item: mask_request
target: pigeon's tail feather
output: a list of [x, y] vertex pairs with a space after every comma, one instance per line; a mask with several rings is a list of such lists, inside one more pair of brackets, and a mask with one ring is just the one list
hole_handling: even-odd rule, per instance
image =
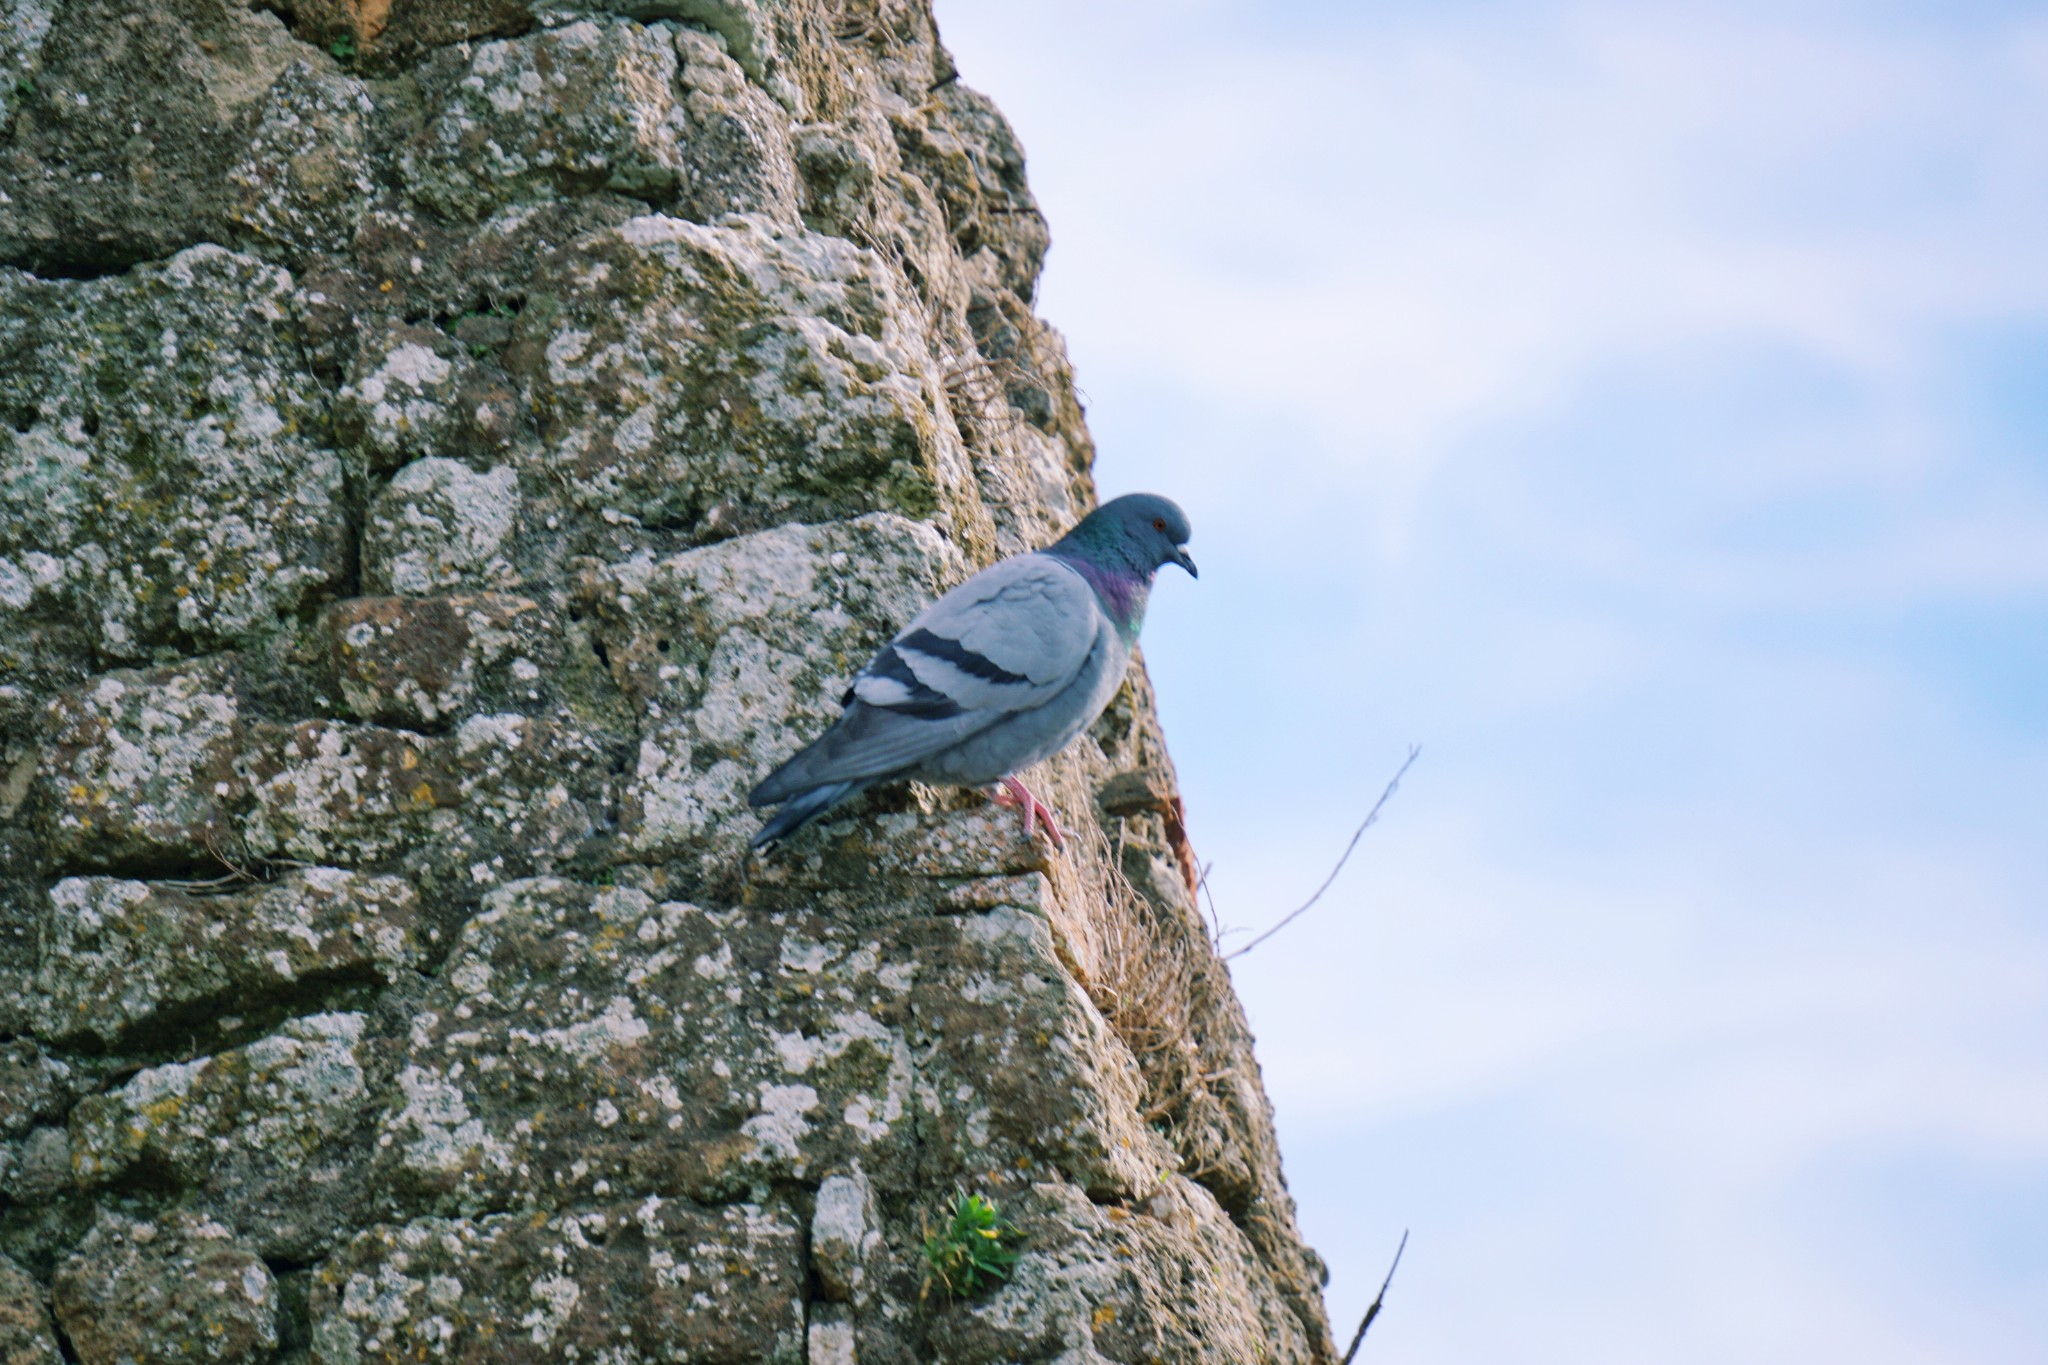
[[787, 801], [751, 840], [751, 846], [757, 849], [788, 836], [841, 801], [870, 785], [861, 781], [843, 781], [823, 784], [794, 796]]
[[804, 768], [815, 763], [812, 751], [817, 746], [813, 744], [780, 765], [755, 787], [749, 796], [749, 805], [757, 808], [781, 804], [818, 785], [816, 779], [810, 779]]

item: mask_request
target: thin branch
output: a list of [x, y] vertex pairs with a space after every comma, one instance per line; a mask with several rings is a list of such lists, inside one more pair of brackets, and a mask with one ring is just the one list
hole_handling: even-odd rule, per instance
[[247, 873], [238, 870], [208, 879], [158, 879], [152, 884], [171, 890], [190, 893], [206, 893], [247, 884], [251, 879]]
[[1214, 866], [1213, 861], [1201, 867], [1197, 883], [1197, 889], [1207, 904], [1210, 923], [1210, 934], [1212, 947], [1219, 949], [1224, 931], [1215, 907], [1213, 895], [1209, 888], [1209, 876]]
[[1408, 1239], [1408, 1231], [1405, 1230], [1390, 1268], [1377, 1296], [1367, 1310], [1342, 1360], [1342, 1365], [1351, 1365], [1354, 1358], [1371, 1324], [1382, 1309], [1384, 1298], [1398, 1265]]
[[[154, 884], [182, 892], [205, 894], [237, 886], [275, 881], [280, 871], [308, 868], [311, 864], [288, 858], [263, 858], [240, 862], [229, 856], [216, 841], [215, 832], [209, 827], [202, 836], [206, 851], [229, 871], [215, 877], [202, 879], [160, 879]], [[243, 858], [249, 857], [244, 843]]]
[[1317, 903], [1335, 881], [1365, 833], [1376, 821], [1387, 803], [1395, 793], [1406, 773], [1419, 756], [1421, 747], [1411, 745], [1407, 758], [1388, 783], [1352, 837], [1344, 852], [1322, 884], [1306, 902], [1248, 943], [1225, 955], [1223, 960], [1227, 962], [1242, 956], [1277, 933]]

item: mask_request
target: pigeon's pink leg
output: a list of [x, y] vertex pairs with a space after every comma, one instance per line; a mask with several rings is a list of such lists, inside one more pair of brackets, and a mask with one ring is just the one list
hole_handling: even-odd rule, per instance
[[1040, 801], [1018, 778], [1013, 776], [1002, 779], [991, 795], [997, 805], [1020, 807], [1024, 813], [1025, 838], [1029, 840], [1034, 835], [1034, 822], [1041, 819], [1054, 848], [1063, 848], [1065, 837], [1058, 824], [1053, 810]]

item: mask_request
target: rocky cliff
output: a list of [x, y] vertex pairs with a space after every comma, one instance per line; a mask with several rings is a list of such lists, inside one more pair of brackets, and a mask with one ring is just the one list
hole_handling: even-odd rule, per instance
[[[851, 671], [929, 597], [994, 558], [1051, 538], [1092, 502], [1091, 449], [1059, 339], [1031, 309], [1047, 235], [1002, 116], [962, 84], [916, 0], [274, 0], [0, 0], [0, 1361], [194, 1361], [1310, 1362], [1331, 1357], [1316, 1258], [1299, 1242], [1244, 1021], [1199, 924], [1172, 773], [1140, 670], [1095, 730], [1042, 776], [1079, 837], [1056, 854], [969, 792], [884, 790], [766, 860], [746, 856], [748, 786], [827, 721]], [[1021, 1259], [994, 1293], [959, 1298], [929, 1284], [923, 1246], [958, 1190], [994, 1198]]]

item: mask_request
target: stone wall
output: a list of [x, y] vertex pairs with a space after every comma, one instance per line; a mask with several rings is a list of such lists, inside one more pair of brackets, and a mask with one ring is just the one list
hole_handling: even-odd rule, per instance
[[[0, 0], [0, 1199], [0, 1360], [123, 1361], [1258, 1362], [1329, 1360], [1317, 1259], [1300, 1244], [1243, 1018], [1198, 924], [1173, 778], [1140, 669], [1094, 731], [1042, 774], [1079, 838], [1055, 854], [973, 793], [882, 790], [765, 860], [747, 856], [749, 786], [827, 721], [852, 670], [931, 596], [992, 559], [1052, 538], [1092, 502], [1091, 448], [1059, 338], [1031, 309], [1047, 235], [1002, 116], [958, 81], [925, 7], [899, 0], [276, 0]], [[1022, 1234], [1010, 1283], [967, 1302], [926, 1290], [920, 1246], [953, 1190], [992, 1194]]]

